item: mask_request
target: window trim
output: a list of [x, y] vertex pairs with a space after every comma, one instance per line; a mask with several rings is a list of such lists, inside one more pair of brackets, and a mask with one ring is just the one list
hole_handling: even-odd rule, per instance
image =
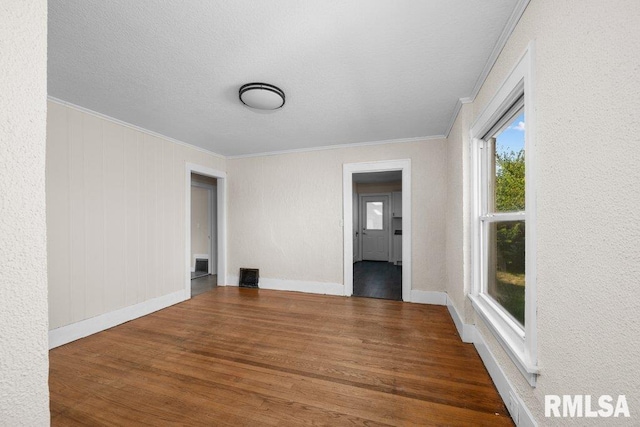
[[[535, 131], [534, 74], [534, 42], [531, 41], [515, 67], [473, 125], [470, 132], [471, 144], [471, 206], [472, 242], [471, 261], [472, 283], [470, 298], [474, 308], [531, 386], [535, 386], [540, 369], [537, 365], [536, 272], [536, 213], [535, 180]], [[488, 183], [482, 173], [480, 147], [487, 134], [497, 126], [523, 95], [526, 122], [525, 141], [525, 201], [526, 211], [519, 212], [482, 214], [482, 187]], [[496, 222], [511, 219], [525, 221], [525, 269], [526, 273], [525, 302], [525, 324], [524, 328], [508, 316], [482, 289], [486, 252], [482, 250], [481, 222]]]

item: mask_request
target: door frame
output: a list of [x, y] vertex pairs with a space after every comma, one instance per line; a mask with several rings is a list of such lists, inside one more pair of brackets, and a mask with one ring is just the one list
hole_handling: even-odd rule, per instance
[[[360, 214], [360, 203], [359, 194], [355, 189], [352, 193], [352, 221], [355, 225], [356, 230], [360, 230], [360, 221], [361, 223]], [[355, 236], [355, 241], [353, 251], [353, 263], [360, 261], [362, 261], [360, 234]]]
[[[217, 201], [217, 197], [214, 197], [214, 193], [217, 194], [217, 190], [215, 186], [195, 181], [190, 184], [194, 187], [202, 188], [207, 190], [208, 204], [207, 203], [210, 237], [209, 245], [208, 270], [208, 274], [215, 274], [217, 268]], [[216, 255], [215, 259], [213, 259], [214, 252]], [[214, 215], [216, 219], [214, 224]], [[191, 262], [193, 262], [192, 258]]]
[[391, 193], [358, 193], [359, 213], [359, 219], [358, 230], [355, 230], [359, 233], [358, 235], [359, 251], [358, 255], [360, 260], [364, 260], [363, 239], [363, 226], [366, 222], [366, 210], [363, 205], [363, 198], [372, 196], [375, 197], [387, 197], [388, 202], [387, 209], [387, 214], [385, 219], [387, 231], [387, 262], [391, 262], [392, 252], [392, 237], [391, 204]]
[[349, 296], [353, 294], [353, 193], [353, 173], [359, 173], [393, 171], [402, 171], [402, 188], [403, 230], [402, 249], [403, 253], [402, 274], [402, 301], [411, 301], [412, 278], [411, 273], [412, 258], [411, 249], [412, 225], [411, 214], [411, 159], [405, 159], [357, 163], [343, 163], [343, 257], [344, 296]]
[[192, 183], [191, 174], [193, 173], [218, 179], [217, 180], [216, 214], [217, 220], [217, 225], [216, 229], [217, 235], [217, 260], [216, 264], [217, 286], [224, 286], [227, 282], [227, 227], [226, 208], [227, 176], [226, 172], [221, 171], [207, 167], [192, 163], [186, 162], [185, 165], [185, 274], [185, 299], [191, 299], [191, 276], [190, 272], [191, 260], [191, 187]]

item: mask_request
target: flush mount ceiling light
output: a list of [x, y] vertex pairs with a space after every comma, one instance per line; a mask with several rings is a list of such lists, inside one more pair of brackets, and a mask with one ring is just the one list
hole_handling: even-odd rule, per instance
[[276, 86], [264, 83], [249, 83], [240, 87], [239, 92], [239, 97], [242, 103], [249, 107], [264, 110], [275, 110], [281, 108], [285, 103], [285, 95], [283, 91]]

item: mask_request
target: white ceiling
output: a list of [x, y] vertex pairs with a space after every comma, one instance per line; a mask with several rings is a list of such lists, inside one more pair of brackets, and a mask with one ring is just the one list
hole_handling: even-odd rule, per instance
[[[458, 99], [475, 95], [473, 91], [501, 44], [501, 36], [522, 0], [305, 0], [243, 0], [193, 1], [175, 0], [49, 0], [49, 95], [152, 131], [226, 156], [442, 135], [447, 134]], [[243, 105], [237, 97], [240, 85], [256, 81], [270, 83], [280, 87], [286, 94], [286, 106], [274, 112], [258, 112]]]

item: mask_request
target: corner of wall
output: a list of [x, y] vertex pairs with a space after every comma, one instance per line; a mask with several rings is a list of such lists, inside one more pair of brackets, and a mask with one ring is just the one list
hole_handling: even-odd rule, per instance
[[494, 354], [486, 341], [483, 333], [476, 326], [468, 325], [471, 329], [470, 334], [473, 343], [496, 387], [516, 426], [521, 427], [533, 427], [538, 425], [531, 412], [527, 406], [503, 369], [499, 360]]
[[[47, 226], [49, 328], [53, 331], [96, 330], [90, 320], [103, 316], [112, 317], [124, 309], [165, 298], [175, 301], [177, 291], [183, 294], [188, 271], [183, 249], [190, 234], [186, 229], [186, 205], [189, 186], [185, 179], [187, 164], [194, 164], [206, 169], [226, 170], [226, 160], [217, 156], [78, 107], [49, 100], [50, 109], [47, 118], [45, 183], [47, 199], [46, 214]], [[109, 321], [95, 324], [112, 325]]]
[[447, 307], [459, 335], [463, 342], [473, 344], [495, 385], [513, 420], [518, 427], [528, 427], [537, 426], [535, 419], [527, 406], [503, 369], [499, 360], [495, 355], [481, 329], [477, 327], [475, 323], [471, 324], [464, 321], [454, 303], [451, 299], [447, 298]]
[[0, 58], [0, 169], [0, 334], [2, 343], [0, 347], [0, 424], [9, 426], [28, 425], [49, 425], [48, 357], [47, 346], [47, 243], [45, 174], [46, 150], [47, 34], [47, 0], [3, 2], [0, 14], [0, 38], [3, 46]]
[[473, 343], [475, 335], [475, 327], [473, 324], [469, 324], [465, 322], [464, 318], [460, 316], [459, 312], [456, 307], [454, 301], [447, 297], [447, 307], [450, 314], [455, 325], [459, 335], [462, 341], [466, 343]]

